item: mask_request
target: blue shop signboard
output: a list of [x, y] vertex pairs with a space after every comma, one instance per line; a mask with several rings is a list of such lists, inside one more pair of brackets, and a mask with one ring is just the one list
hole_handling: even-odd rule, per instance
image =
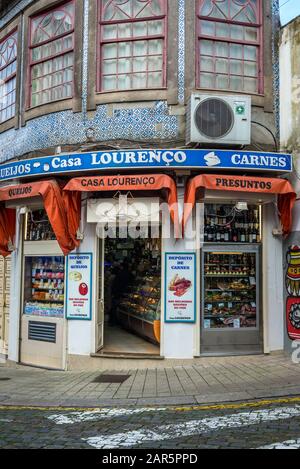
[[149, 150], [142, 149], [138, 150], [131, 150], [85, 153], [72, 153], [7, 163], [0, 165], [0, 181], [24, 177], [80, 173], [87, 171], [142, 169], [163, 169], [167, 168], [182, 169], [217, 169], [239, 170], [286, 173], [292, 171], [292, 156], [288, 154], [221, 150], [183, 149], [155, 149]]

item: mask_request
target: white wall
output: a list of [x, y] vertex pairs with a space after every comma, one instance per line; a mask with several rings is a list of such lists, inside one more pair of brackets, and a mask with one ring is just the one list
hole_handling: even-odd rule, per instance
[[[81, 253], [93, 253], [93, 273], [92, 277], [93, 281], [92, 296], [93, 300], [92, 305], [92, 321], [72, 320], [68, 320], [68, 354], [75, 355], [89, 355], [94, 352], [95, 344], [95, 327], [96, 301], [97, 273], [97, 247], [96, 228], [96, 224], [89, 224], [85, 223], [83, 228], [84, 238], [79, 248], [76, 252]], [[85, 208], [82, 215], [82, 220], [86, 220]]]
[[[195, 324], [185, 323], [163, 323], [162, 338], [162, 343], [161, 354], [166, 358], [193, 358], [195, 354], [194, 334]], [[167, 286], [164, 284], [165, 260], [165, 253], [168, 252], [180, 253], [185, 252], [195, 252], [194, 242], [192, 243], [185, 240], [164, 239], [162, 245], [162, 269], [163, 275], [162, 306], [162, 321], [164, 321], [165, 314], [164, 307], [164, 290]], [[184, 191], [182, 189], [178, 190], [180, 217], [182, 212]], [[187, 236], [191, 227], [191, 218], [189, 225], [186, 231]], [[198, 307], [197, 309], [197, 314], [199, 315]]]
[[292, 113], [292, 83], [291, 60], [291, 39], [288, 27], [283, 30], [280, 48], [280, 122], [281, 144], [282, 147], [286, 147], [292, 131], [293, 130]]
[[22, 227], [20, 223], [20, 219], [19, 210], [17, 210], [16, 237], [15, 242], [16, 250], [11, 255], [11, 268], [10, 291], [10, 307], [9, 330], [8, 353], [8, 359], [15, 362], [19, 362], [19, 346], [20, 324], [21, 299], [22, 295], [22, 279], [21, 275], [23, 258], [22, 253]]
[[283, 298], [283, 267], [282, 241], [281, 237], [274, 237], [272, 233], [273, 228], [278, 227], [278, 218], [273, 204], [269, 204], [264, 207], [263, 217], [264, 215], [263, 236], [263, 256], [262, 275], [263, 279], [262, 286], [263, 301], [264, 323], [264, 352], [267, 353], [278, 350], [283, 350], [284, 344], [284, 317], [283, 313], [284, 309]]

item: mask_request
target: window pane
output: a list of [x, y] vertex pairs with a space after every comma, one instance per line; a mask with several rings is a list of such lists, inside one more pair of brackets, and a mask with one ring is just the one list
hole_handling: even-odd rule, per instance
[[135, 89], [143, 88], [147, 88], [147, 75], [144, 73], [140, 73], [142, 74], [133, 74], [132, 77], [132, 88], [137, 88]]
[[229, 78], [226, 76], [221, 75], [217, 75], [216, 78], [216, 87], [220, 89], [229, 89]]
[[206, 57], [202, 57], [200, 60], [200, 69], [203, 71], [214, 71], [214, 63], [212, 58]]
[[138, 57], [140, 58], [135, 58], [133, 61], [133, 71], [135, 72], [146, 71], [147, 69], [147, 58], [145, 57]]
[[230, 72], [231, 74], [242, 75], [243, 73], [243, 62], [241, 61], [235, 60], [231, 60], [230, 63]]
[[234, 90], [239, 91], [243, 90], [243, 79], [242, 77], [232, 76], [230, 78], [230, 89]]
[[119, 57], [127, 57], [131, 56], [131, 43], [127, 43], [123, 42], [125, 43], [119, 43], [118, 48], [118, 53]]
[[117, 88], [120, 90], [125, 90], [130, 88], [130, 76], [126, 75], [121, 75], [118, 77], [118, 81]]
[[201, 20], [200, 22], [201, 34], [206, 35], [215, 36], [215, 22]]
[[230, 29], [229, 25], [225, 23], [216, 23], [216, 36], [219, 37], [229, 37], [230, 35], [229, 33]]
[[200, 83], [201, 87], [206, 88], [214, 88], [215, 86], [215, 79], [214, 75], [210, 74], [201, 73], [200, 76]]
[[256, 28], [246, 27], [244, 28], [245, 32], [245, 40], [248, 41], [257, 41], [258, 39], [258, 30]]
[[231, 38], [234, 39], [239, 40], [243, 40], [244, 38], [244, 27], [242, 26], [232, 25], [230, 29], [231, 31]]
[[241, 45], [235, 44], [231, 44], [230, 47], [230, 55], [232, 58], [236, 58], [241, 59], [243, 58], [243, 47]]
[[256, 93], [257, 91], [257, 80], [252, 78], [245, 78], [244, 81], [244, 90], [250, 92]]
[[148, 35], [159, 35], [163, 34], [163, 21], [161, 20], [157, 20], [159, 21], [148, 21]]
[[257, 58], [257, 48], [254, 46], [244, 46], [244, 52], [245, 60], [256, 60]]
[[256, 78], [257, 72], [257, 64], [253, 62], [245, 62], [244, 65], [244, 71], [245, 75], [251, 76], [255, 76]]
[[102, 80], [102, 86], [104, 90], [113, 90], [117, 88], [116, 83], [117, 85], [117, 81], [116, 76], [104, 76]]
[[150, 40], [149, 42], [148, 40], [149, 50], [149, 54], [162, 54], [163, 52], [163, 41], [161, 40]]
[[120, 38], [128, 38], [132, 36], [132, 32], [131, 25], [130, 23], [122, 23], [124, 24], [119, 24], [117, 30], [119, 39]]
[[216, 72], [223, 73], [228, 73], [228, 60], [224, 59], [216, 59], [215, 66], [215, 68]]
[[102, 48], [103, 57], [106, 59], [107, 58], [116, 58], [117, 56], [117, 44], [107, 44], [109, 45], [104, 45]]
[[117, 25], [106, 25], [102, 27], [103, 34], [103, 38], [106, 39], [116, 39], [117, 37]]
[[133, 37], [142, 37], [147, 36], [147, 23], [145, 22], [139, 22], [137, 23], [133, 23]]
[[151, 71], [158, 71], [163, 69], [163, 61], [162, 57], [156, 56], [158, 57], [149, 57], [148, 60], [148, 70]]
[[217, 42], [215, 44], [215, 55], [217, 56], [224, 57], [228, 57], [228, 45], [227, 43]]
[[209, 55], [213, 55], [213, 41], [201, 40], [200, 43], [200, 53], [202, 54]]
[[148, 86], [151, 88], [161, 87], [163, 82], [163, 77], [161, 72], [156, 72], [154, 73], [150, 73], [148, 76]]
[[112, 74], [117, 73], [117, 68], [116, 63], [118, 63], [114, 60], [105, 60], [103, 63], [103, 73], [106, 74]]
[[125, 59], [121, 59], [119, 60], [118, 61], [118, 73], [129, 73], [131, 70], [131, 60]]

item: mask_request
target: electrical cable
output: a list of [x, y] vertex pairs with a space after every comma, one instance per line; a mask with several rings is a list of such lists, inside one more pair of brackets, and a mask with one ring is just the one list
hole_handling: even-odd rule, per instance
[[260, 126], [266, 130], [271, 134], [274, 141], [275, 149], [277, 153], [278, 150], [278, 145], [277, 140], [274, 134], [268, 127], [261, 123], [256, 121], [251, 121], [252, 124], [256, 124], [256, 125]]

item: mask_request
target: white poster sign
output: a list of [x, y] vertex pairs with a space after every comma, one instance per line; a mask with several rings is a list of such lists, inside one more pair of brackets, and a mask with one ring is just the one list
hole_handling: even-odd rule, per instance
[[196, 257], [195, 253], [166, 253], [165, 260], [165, 322], [185, 322], [194, 323], [196, 319]]
[[92, 312], [92, 256], [91, 252], [86, 254], [70, 254], [67, 258], [67, 273], [66, 296], [66, 318], [70, 320], [91, 320]]

